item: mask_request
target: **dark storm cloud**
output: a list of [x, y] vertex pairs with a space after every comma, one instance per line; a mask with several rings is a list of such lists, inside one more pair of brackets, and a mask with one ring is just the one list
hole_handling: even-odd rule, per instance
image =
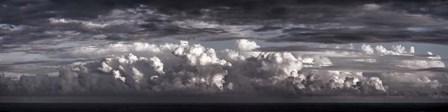
[[436, 67], [432, 67], [434, 68], [419, 69], [415, 71], [426, 71], [437, 72], [448, 73], [448, 68]]
[[266, 41], [273, 42], [277, 42], [300, 41], [315, 42], [324, 43], [348, 43], [371, 42], [373, 43], [378, 42], [407, 42], [405, 41], [412, 42], [420, 42], [429, 43], [444, 44], [448, 44], [447, 34], [443, 32], [431, 32], [419, 33], [403, 31], [370, 31], [358, 31], [350, 32], [340, 31], [342, 32], [334, 31], [323, 31], [311, 33], [294, 34], [277, 37], [266, 39]]
[[[87, 40], [97, 34], [106, 34], [105, 40], [116, 41], [130, 41], [149, 37], [156, 37], [176, 35], [206, 33], [203, 40], [215, 40], [230, 39], [225, 36], [211, 39], [215, 34], [226, 33], [235, 33], [214, 29], [188, 29], [169, 24], [174, 21], [183, 21], [187, 19], [210, 21], [218, 21], [218, 25], [235, 24], [256, 24], [265, 26], [253, 30], [253, 32], [265, 32], [279, 30], [286, 34], [264, 40], [271, 42], [296, 41], [331, 43], [374, 42], [388, 42], [405, 41], [447, 44], [446, 21], [437, 18], [444, 18], [445, 13], [441, 10], [446, 7], [446, 3], [441, 1], [395, 1], [385, 0], [363, 1], [362, 2], [346, 0], [336, 2], [329, 0], [322, 0], [311, 2], [307, 0], [283, 0], [279, 1], [269, 0], [232, 0], [228, 1], [216, 0], [195, 0], [186, 2], [181, 0], [133, 0], [129, 1], [119, 0], [82, 0], [78, 1], [64, 0], [3, 0], [0, 9], [0, 23], [18, 26], [25, 26], [25, 30], [19, 31], [0, 31], [0, 36], [4, 36], [0, 43], [7, 44], [22, 44], [38, 40], [53, 38], [57, 35], [47, 35], [38, 33], [51, 30], [72, 30], [88, 34], [79, 36], [78, 40]], [[100, 30], [84, 28], [80, 22], [60, 25], [49, 25], [48, 18], [56, 18], [69, 19], [91, 23], [93, 18], [104, 22], [98, 16], [107, 14], [116, 9], [124, 9], [142, 4], [146, 4], [156, 9], [159, 13], [173, 16], [167, 20], [156, 18], [144, 18], [147, 23], [135, 25], [135, 28], [142, 28], [141, 30], [129, 29], [125, 27], [104, 28]], [[340, 23], [340, 26], [330, 26], [320, 25], [309, 28], [297, 28], [283, 29], [270, 21], [280, 20], [297, 24], [336, 23]], [[417, 11], [411, 6], [417, 6], [426, 11]], [[363, 27], [351, 29], [352, 25]], [[235, 37], [236, 39], [243, 38], [252, 38], [248, 37]], [[205, 20], [200, 18], [208, 16]], [[229, 8], [219, 9], [224, 6]], [[409, 27], [411, 31], [406, 30]]]
[[114, 8], [121, 7], [136, 6], [138, 2], [133, 3], [133, 0], [126, 1], [120, 0], [67, 0], [4, 0], [0, 2], [2, 5], [0, 8], [0, 22], [4, 23], [15, 24], [23, 24], [38, 25], [42, 23], [42, 22], [38, 20], [45, 19], [49, 17], [56, 17], [79, 18], [90, 18], [95, 17], [99, 14], [106, 12]]
[[[403, 73], [425, 72], [439, 73], [442, 73], [438, 75], [442, 75], [448, 73], [448, 69], [444, 67], [436, 67], [420, 69], [411, 69], [403, 67], [390, 66], [386, 66], [381, 64], [371, 64], [361, 63], [357, 63], [351, 62], [354, 63], [350, 66], [330, 66], [321, 68], [317, 68], [317, 69], [322, 70], [327, 70], [346, 71], [357, 72], [372, 73], [382, 73], [386, 72]], [[312, 69], [314, 68], [309, 68]], [[365, 75], [368, 76], [370, 75]]]

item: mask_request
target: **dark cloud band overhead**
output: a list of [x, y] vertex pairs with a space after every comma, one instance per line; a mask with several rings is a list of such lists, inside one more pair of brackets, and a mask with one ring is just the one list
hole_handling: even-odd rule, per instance
[[[124, 3], [118, 0], [108, 1], [49, 1], [44, 0], [40, 1], [4, 1], [0, 11], [0, 33], [0, 43], [6, 44], [17, 43], [25, 43], [47, 39], [52, 39], [58, 35], [51, 32], [63, 31], [74, 34], [82, 32], [83, 37], [76, 40], [98, 39], [99, 34], [104, 34], [99, 38], [113, 41], [132, 40], [144, 38], [157, 38], [169, 36], [176, 37], [195, 34], [190, 37], [198, 37], [207, 40], [211, 38], [250, 38], [259, 39], [271, 42], [282, 42], [299, 41], [327, 43], [351, 43], [374, 42], [416, 42], [446, 44], [447, 28], [447, 12], [442, 12], [446, 8], [446, 2], [438, 1], [419, 2], [415, 1], [393, 1], [363, 2], [343, 5], [329, 4], [325, 1], [308, 4], [299, 3], [295, 4], [287, 4], [294, 1], [278, 1], [278, 5], [274, 5], [267, 8], [261, 8], [262, 4], [271, 3], [267, 1], [247, 1], [247, 4], [255, 5], [253, 9], [241, 8], [236, 1], [227, 3], [194, 1], [187, 3], [196, 4], [202, 4], [210, 7], [194, 7], [184, 10], [170, 10], [177, 5], [161, 1], [131, 1]], [[171, 3], [183, 3], [174, 1]], [[39, 33], [45, 31], [49, 33]], [[418, 11], [415, 7], [419, 7]]]

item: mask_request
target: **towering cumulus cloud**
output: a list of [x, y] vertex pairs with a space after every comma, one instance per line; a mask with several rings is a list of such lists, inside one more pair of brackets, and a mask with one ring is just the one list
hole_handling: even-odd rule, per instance
[[[261, 95], [265, 94], [274, 95], [374, 95], [411, 95], [415, 93], [424, 93], [429, 90], [433, 94], [442, 95], [446, 88], [442, 83], [447, 82], [446, 77], [438, 76], [436, 72], [426, 71], [418, 71], [422, 69], [446, 67], [440, 57], [431, 54], [420, 56], [415, 55], [414, 47], [407, 51], [403, 46], [393, 46], [391, 51], [381, 46], [372, 47], [368, 45], [362, 45], [360, 51], [354, 50], [336, 52], [332, 51], [327, 53], [340, 53], [340, 55], [351, 56], [350, 59], [338, 57], [329, 57], [313, 53], [280, 51], [274, 52], [255, 50], [262, 47], [252, 40], [236, 40], [236, 49], [226, 49], [218, 51], [212, 48], [208, 48], [198, 44], [191, 44], [186, 41], [182, 41], [178, 44], [120, 43], [103, 46], [82, 47], [73, 50], [71, 55], [81, 57], [108, 57], [99, 61], [83, 62], [62, 66], [57, 76], [38, 75], [21, 76], [18, 80], [4, 75], [1, 76], [0, 87], [2, 94], [44, 94], [65, 95], [88, 94], [134, 94], [151, 95], [167, 93], [182, 95], [191, 94], [198, 94]], [[353, 65], [361, 62], [373, 67], [367, 70], [361, 67], [348, 70], [344, 68], [345, 64]], [[385, 69], [401, 69], [394, 71], [371, 71], [378, 68]], [[407, 58], [396, 60], [401, 56]], [[383, 66], [373, 66], [378, 64]], [[364, 61], [358, 59], [369, 60]]]

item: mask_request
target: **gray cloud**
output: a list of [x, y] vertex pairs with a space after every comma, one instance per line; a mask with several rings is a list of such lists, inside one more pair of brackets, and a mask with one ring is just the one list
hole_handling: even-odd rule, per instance
[[[286, 13], [278, 17], [282, 22], [275, 21], [275, 18], [268, 18], [275, 15], [266, 14], [272, 8], [258, 9], [252, 13], [244, 13], [244, 10], [235, 7], [194, 9], [199, 15], [192, 14], [179, 11], [172, 11], [160, 10], [157, 3], [137, 6], [140, 2], [115, 0], [109, 1], [98, 0], [90, 1], [54, 1], [50, 0], [30, 1], [14, 1], [6, 0], [1, 8], [5, 9], [1, 16], [6, 18], [0, 20], [3, 36], [0, 43], [7, 44], [22, 44], [42, 40], [51, 40], [63, 36], [78, 41], [85, 41], [99, 39], [111, 41], [129, 41], [149, 38], [172, 37], [205, 40], [212, 40], [254, 38], [271, 42], [299, 41], [327, 43], [386, 42], [404, 41], [446, 44], [446, 21], [443, 16], [423, 11], [406, 11], [414, 10], [411, 6], [420, 2], [409, 2], [410, 6], [391, 3], [366, 4], [360, 3], [345, 6], [322, 4], [297, 4], [283, 8]], [[440, 8], [442, 5], [436, 7], [431, 5], [432, 2], [420, 3], [422, 9]], [[11, 27], [6, 29], [25, 27], [25, 30], [17, 31], [2, 30], [7, 27]], [[65, 33], [74, 31], [81, 34], [75, 35]], [[117, 8], [118, 4], [124, 5], [123, 8]], [[237, 23], [244, 20], [244, 24]], [[54, 33], [40, 33], [45, 31]], [[128, 6], [125, 4], [135, 4]], [[57, 34], [53, 32], [63, 32]], [[273, 6], [272, 10], [277, 9]]]

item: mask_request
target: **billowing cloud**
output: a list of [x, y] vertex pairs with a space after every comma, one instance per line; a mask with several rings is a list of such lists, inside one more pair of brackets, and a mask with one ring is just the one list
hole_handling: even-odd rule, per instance
[[[132, 94], [153, 95], [161, 93], [181, 94], [244, 94], [313, 95], [415, 95], [415, 93], [431, 95], [432, 94], [442, 95], [446, 88], [444, 84], [448, 81], [443, 75], [445, 73], [426, 71], [412, 71], [428, 68], [441, 68], [446, 67], [439, 56], [432, 55], [428, 57], [415, 55], [415, 51], [398, 45], [389, 50], [381, 46], [371, 47], [365, 44], [358, 50], [336, 50], [329, 53], [346, 52], [340, 55], [350, 56], [354, 59], [345, 59], [340, 57], [330, 57], [314, 54], [290, 51], [259, 51], [263, 47], [251, 40], [236, 40], [236, 49], [227, 49], [216, 51], [212, 48], [208, 48], [198, 44], [191, 44], [186, 41], [182, 41], [178, 44], [167, 43], [163, 44], [135, 43], [119, 43], [103, 46], [80, 47], [79, 49], [71, 50], [71, 55], [77, 57], [107, 57], [102, 60], [78, 63], [62, 66], [57, 76], [37, 75], [30, 75], [14, 78], [2, 75], [0, 83], [2, 94], [42, 94], [65, 95], [88, 94], [109, 94], [108, 92], [115, 94]], [[377, 72], [366, 71], [362, 69], [356, 70], [333, 69], [327, 69], [331, 67], [341, 68], [341, 66], [359, 63], [362, 58], [376, 61], [370, 61], [372, 69], [384, 67], [394, 69], [394, 67], [406, 68], [407, 71]], [[397, 56], [406, 58], [396, 58]], [[329, 52], [325, 50], [320, 52]]]

